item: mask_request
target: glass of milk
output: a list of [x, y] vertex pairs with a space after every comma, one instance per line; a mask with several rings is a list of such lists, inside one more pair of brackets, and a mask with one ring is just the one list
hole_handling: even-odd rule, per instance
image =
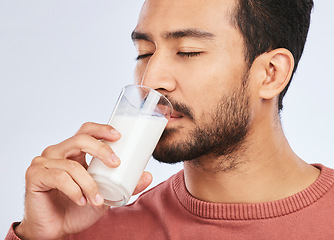
[[97, 184], [100, 192], [104, 199], [105, 204], [111, 206], [122, 206], [128, 202], [159, 140], [171, 114], [173, 109], [171, 104], [168, 99], [158, 92], [148, 87], [134, 84], [123, 88], [112, 115], [108, 124], [113, 127], [121, 133], [121, 139], [115, 142], [107, 142], [121, 161], [120, 167], [114, 168], [110, 168], [97, 158], [93, 158], [89, 166], [88, 171]]

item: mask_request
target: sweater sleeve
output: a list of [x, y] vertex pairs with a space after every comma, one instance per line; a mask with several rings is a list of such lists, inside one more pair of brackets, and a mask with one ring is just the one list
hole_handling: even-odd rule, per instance
[[[14, 222], [11, 226], [7, 234], [7, 235], [4, 240], [21, 240], [16, 234], [14, 230], [14, 228], [20, 224], [20, 222]], [[71, 235], [67, 237], [63, 240], [68, 240], [73, 238], [70, 238]]]
[[11, 226], [11, 227], [8, 232], [6, 238], [5, 236], [5, 240], [20, 240], [20, 239], [15, 233], [14, 229], [18, 224], [19, 226], [20, 222], [14, 222]]

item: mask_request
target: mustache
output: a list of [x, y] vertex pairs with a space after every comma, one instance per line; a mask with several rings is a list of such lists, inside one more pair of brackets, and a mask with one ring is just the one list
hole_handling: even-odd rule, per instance
[[192, 120], [193, 122], [194, 120], [194, 115], [193, 111], [190, 107], [185, 104], [179, 102], [175, 100], [167, 95], [164, 96], [172, 103], [173, 109], [182, 114], [186, 116]]

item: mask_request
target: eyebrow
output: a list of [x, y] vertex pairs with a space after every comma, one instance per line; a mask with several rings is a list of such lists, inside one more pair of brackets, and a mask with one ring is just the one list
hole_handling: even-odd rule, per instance
[[[214, 34], [209, 32], [196, 29], [182, 29], [184, 30], [180, 30], [171, 32], [167, 32], [162, 34], [162, 37], [166, 39], [172, 39], [189, 38], [202, 39], [206, 39], [210, 40], [214, 38], [215, 36]], [[151, 42], [154, 42], [152, 37], [149, 34], [140, 32], [133, 31], [131, 35], [132, 40], [134, 41], [139, 40], [143, 40]]]
[[164, 34], [163, 35], [164, 38], [169, 39], [189, 38], [204, 39], [211, 39], [215, 37], [215, 35], [214, 34], [209, 32], [196, 29], [185, 29], [181, 30], [173, 32], [168, 32]]
[[148, 34], [140, 32], [133, 31], [131, 35], [131, 37], [132, 41], [141, 40], [143, 40], [148, 41], [153, 43], [153, 41], [152, 37]]

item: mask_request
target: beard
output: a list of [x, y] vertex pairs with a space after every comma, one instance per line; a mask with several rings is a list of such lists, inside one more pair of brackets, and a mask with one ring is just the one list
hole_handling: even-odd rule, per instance
[[[177, 141], [172, 141], [172, 136], [180, 133], [179, 129], [165, 129], [156, 148], [153, 153], [153, 157], [160, 162], [171, 164], [186, 161], [195, 161], [204, 156], [209, 156], [215, 158], [222, 156], [227, 158], [240, 149], [248, 132], [249, 124], [249, 111], [248, 76], [248, 71], [244, 76], [241, 88], [236, 91], [232, 94], [228, 96], [223, 96], [215, 109], [210, 112], [210, 121], [196, 123], [193, 117], [192, 112], [189, 108], [182, 104], [171, 101], [175, 109], [187, 116], [195, 123], [195, 128], [190, 131], [189, 135], [185, 140]], [[233, 168], [236, 163], [231, 162], [228, 168]]]

